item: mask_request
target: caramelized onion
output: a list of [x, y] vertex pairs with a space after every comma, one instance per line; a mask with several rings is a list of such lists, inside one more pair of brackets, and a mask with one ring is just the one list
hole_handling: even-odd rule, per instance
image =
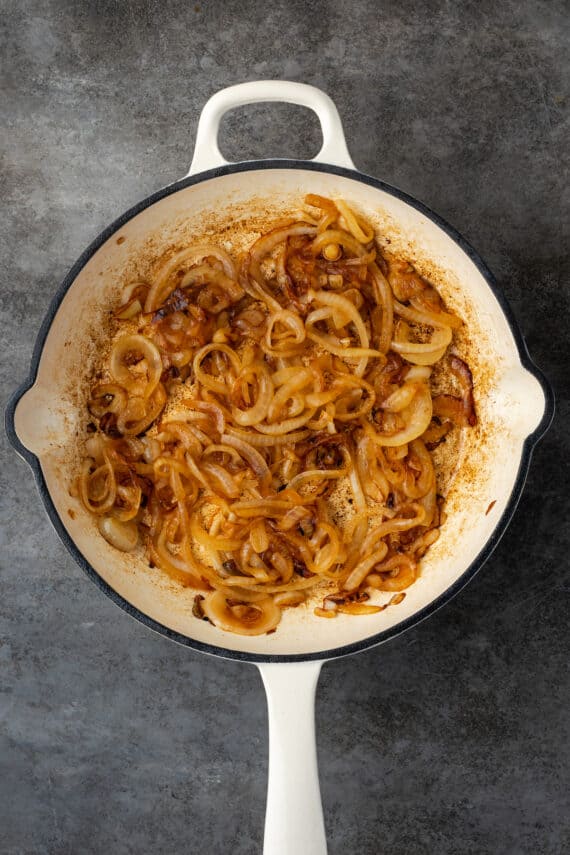
[[[149, 398], [156, 388], [162, 375], [163, 367], [160, 351], [151, 340], [142, 335], [135, 334], [118, 338], [111, 351], [109, 368], [111, 373], [118, 383], [125, 387], [129, 392], [141, 394], [144, 398]], [[146, 379], [137, 368], [143, 360], [146, 365]], [[131, 366], [137, 366], [136, 372], [132, 370]]]
[[99, 519], [98, 527], [101, 533], [111, 546], [123, 552], [131, 552], [136, 548], [138, 541], [138, 528], [134, 522], [122, 522], [117, 519], [110, 516], [104, 516]]
[[[117, 426], [120, 433], [127, 435], [133, 435], [137, 436], [150, 427], [162, 411], [166, 403], [167, 395], [163, 386], [159, 383], [155, 389], [149, 400], [135, 398], [131, 398], [126, 408], [120, 415], [117, 421]], [[140, 400], [144, 405], [139, 404]]]
[[125, 409], [127, 404], [127, 391], [117, 384], [99, 384], [91, 389], [91, 396], [87, 405], [90, 413], [97, 418], [101, 418], [107, 412], [118, 413]]
[[267, 287], [263, 285], [264, 279], [261, 267], [262, 260], [267, 256], [280, 244], [293, 237], [308, 235], [314, 235], [316, 227], [303, 223], [298, 223], [275, 229], [262, 236], [252, 247], [245, 259], [240, 280], [245, 291], [256, 300], [260, 300], [266, 304], [272, 312], [279, 312], [282, 308], [278, 301], [272, 296]]
[[112, 464], [106, 455], [105, 462], [91, 473], [90, 461], [86, 461], [83, 465], [79, 481], [79, 494], [84, 505], [90, 512], [98, 515], [106, 513], [113, 507], [116, 497], [116, 480]]
[[433, 400], [433, 414], [444, 419], [448, 419], [461, 427], [475, 426], [477, 422], [473, 393], [473, 379], [470, 370], [464, 361], [455, 355], [450, 356], [450, 369], [460, 382], [462, 394], [461, 399], [450, 395], [440, 395]]
[[235, 266], [229, 254], [219, 247], [212, 244], [205, 244], [188, 248], [175, 253], [159, 270], [146, 298], [144, 309], [147, 313], [155, 311], [174, 289], [178, 283], [172, 283], [172, 278], [175, 273], [188, 268], [207, 257], [213, 257], [219, 261], [227, 278], [234, 281], [238, 278]]
[[223, 353], [227, 358], [230, 364], [230, 367], [235, 376], [241, 371], [241, 363], [236, 353], [228, 346], [221, 343], [211, 343], [201, 348], [195, 355], [193, 363], [194, 371], [197, 380], [205, 387], [223, 395], [227, 394], [228, 388], [226, 382], [215, 378], [203, 370], [202, 364], [205, 357], [212, 353]]
[[432, 417], [432, 400], [429, 388], [426, 383], [418, 383], [414, 385], [415, 392], [409, 404], [400, 410], [399, 414], [403, 420], [404, 426], [390, 434], [375, 432], [373, 437], [375, 442], [382, 446], [395, 447], [402, 446], [421, 436], [429, 425]]
[[357, 589], [366, 578], [373, 567], [384, 559], [388, 551], [388, 547], [386, 543], [382, 543], [379, 548], [370, 555], [363, 559], [352, 571], [344, 583], [343, 588], [347, 591], [352, 591]]
[[370, 225], [357, 217], [348, 205], [343, 200], [339, 199], [336, 202], [336, 207], [340, 212], [351, 235], [362, 244], [368, 244], [374, 238], [374, 231]]
[[221, 591], [215, 591], [207, 596], [202, 605], [204, 613], [213, 624], [226, 631], [250, 636], [264, 634], [276, 628], [281, 618], [281, 610], [270, 597], [253, 602], [241, 601], [239, 597], [234, 598], [228, 597]]
[[393, 300], [389, 284], [376, 264], [372, 264], [371, 269], [373, 281], [374, 294], [378, 308], [381, 310], [381, 325], [376, 346], [381, 353], [387, 353], [390, 347], [393, 331]]
[[[264, 340], [264, 350], [269, 354], [281, 356], [289, 356], [297, 353], [306, 336], [304, 324], [299, 315], [286, 309], [272, 314], [269, 320]], [[280, 333], [279, 326], [283, 329]]]
[[[227, 251], [210, 242], [168, 252], [149, 285], [135, 282], [114, 314], [116, 335], [108, 361], [100, 367], [88, 402], [90, 434], [74, 491], [111, 546], [130, 553], [140, 542], [153, 566], [179, 584], [205, 593], [193, 613], [227, 632], [256, 635], [276, 630], [283, 609], [305, 603], [314, 592], [323, 602], [313, 613], [320, 617], [379, 614], [386, 606], [367, 602], [373, 589], [396, 592], [395, 604], [417, 577], [420, 558], [437, 539], [445, 517], [430, 449], [454, 428], [476, 424], [472, 377], [467, 365], [454, 353], [441, 363], [461, 319], [447, 311], [436, 290], [405, 260], [383, 258], [370, 225], [344, 202], [308, 195], [313, 215], [280, 222], [241, 254], [238, 265]], [[439, 384], [442, 367], [451, 373], [457, 394], [431, 396], [432, 365]]]
[[339, 245], [358, 256], [364, 256], [366, 251], [362, 244], [352, 235], [344, 231], [331, 229], [327, 229], [319, 234], [313, 241], [311, 246], [311, 250], [314, 255], [320, 254], [324, 247], [333, 243]]
[[311, 432], [310, 430], [300, 430], [298, 431], [290, 430], [284, 433], [280, 436], [265, 436], [252, 433], [248, 433], [232, 427], [228, 429], [227, 435], [247, 440], [247, 442], [255, 447], [266, 447], [266, 448], [299, 442], [307, 438]]
[[411, 307], [406, 306], [396, 301], [393, 302], [394, 312], [405, 320], [433, 327], [449, 327], [456, 329], [463, 325], [461, 319], [454, 315], [443, 312], [428, 311], [421, 308], [422, 304], [416, 299], [411, 298]]
[[224, 434], [221, 439], [224, 444], [233, 448], [249, 463], [253, 471], [262, 485], [268, 486], [271, 479], [271, 474], [266, 462], [261, 454], [249, 443], [231, 434]]
[[449, 326], [436, 327], [430, 342], [422, 343], [413, 342], [409, 341], [405, 327], [401, 325], [402, 332], [392, 342], [391, 346], [394, 351], [401, 354], [410, 362], [420, 365], [428, 365], [433, 364], [439, 360], [452, 339], [452, 330]]
[[255, 426], [267, 416], [273, 395], [273, 384], [266, 368], [261, 362], [243, 367], [233, 383], [231, 395], [233, 401], [243, 401], [245, 397], [243, 390], [244, 385], [250, 388], [255, 387], [257, 394], [250, 406], [239, 406], [233, 405], [231, 410], [233, 419], [239, 426]]
[[[369, 344], [369, 339], [367, 331], [361, 316], [353, 303], [345, 297], [338, 294], [333, 294], [329, 292], [315, 292], [309, 291], [308, 296], [309, 300], [318, 304], [327, 306], [332, 308], [333, 312], [332, 316], [334, 321], [334, 311], [339, 312], [344, 318], [344, 324], [348, 321], [353, 322], [360, 341], [360, 345], [363, 349], [367, 349]], [[359, 366], [355, 372], [360, 376]]]
[[[366, 580], [367, 584], [380, 590], [400, 592], [415, 582], [417, 565], [413, 558], [407, 554], [399, 554], [394, 556], [378, 566], [375, 573], [369, 575]], [[392, 575], [396, 569], [397, 571], [396, 575]]]

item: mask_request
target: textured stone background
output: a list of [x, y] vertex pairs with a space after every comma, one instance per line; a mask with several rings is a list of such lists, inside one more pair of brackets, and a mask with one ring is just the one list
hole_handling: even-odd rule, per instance
[[[52, 294], [75, 258], [109, 221], [138, 200], [184, 174], [189, 164], [199, 109], [221, 86], [256, 78], [288, 78], [317, 84], [336, 98], [356, 165], [417, 196], [457, 226], [488, 260], [511, 302], [536, 361], [550, 377], [558, 394], [558, 420], [536, 452], [526, 490], [509, 531], [484, 571], [458, 598], [429, 621], [382, 648], [325, 666], [318, 692], [317, 716], [322, 788], [331, 855], [468, 855], [559, 855], [570, 850], [567, 797], [568, 725], [569, 386], [568, 143], [568, 4], [560, 0], [345, 2], [182, 2], [86, 0], [3, 0], [3, 48], [8, 99], [2, 104], [6, 151], [2, 190], [2, 400], [26, 377], [33, 341]], [[176, 852], [249, 854], [261, 849], [267, 765], [266, 717], [261, 683], [254, 668], [198, 656], [152, 634], [115, 608], [80, 572], [50, 529], [29, 472], [2, 440], [1, 660], [0, 851], [3, 855], [116, 855]], [[228, 157], [312, 156], [320, 146], [316, 119], [304, 110], [278, 106], [246, 108], [224, 120], [222, 146]]]

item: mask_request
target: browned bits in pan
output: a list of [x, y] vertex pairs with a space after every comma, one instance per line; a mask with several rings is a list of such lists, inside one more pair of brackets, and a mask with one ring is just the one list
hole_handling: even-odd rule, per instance
[[[372, 226], [344, 200], [309, 195], [304, 216], [277, 223], [236, 258], [218, 241], [167, 249], [146, 282], [134, 281], [112, 313], [118, 334], [90, 395], [85, 457], [76, 489], [107, 540], [144, 551], [152, 568], [197, 591], [192, 613], [229, 632], [257, 635], [274, 632], [284, 611], [312, 600], [315, 616], [378, 615], [389, 605], [400, 604], [418, 576], [420, 560], [438, 537], [444, 517], [432, 452], [454, 432], [477, 423], [470, 366], [448, 349], [463, 321], [447, 310], [436, 289], [406, 259], [382, 257]], [[446, 369], [455, 394], [432, 394], [433, 367]], [[383, 591], [392, 596], [388, 603], [380, 603]]]

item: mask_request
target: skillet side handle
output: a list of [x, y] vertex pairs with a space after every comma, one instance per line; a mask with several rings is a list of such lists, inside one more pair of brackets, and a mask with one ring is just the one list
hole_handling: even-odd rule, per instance
[[269, 776], [263, 855], [326, 855], [327, 849], [318, 775], [315, 729], [315, 693], [322, 662], [310, 662], [258, 665], [267, 694], [269, 721]]
[[354, 169], [355, 167], [348, 150], [341, 120], [336, 106], [330, 97], [321, 90], [311, 85], [288, 81], [276, 80], [266, 80], [243, 83], [220, 90], [209, 99], [202, 110], [198, 125], [194, 154], [188, 176], [229, 163], [221, 153], [217, 142], [220, 122], [225, 113], [232, 109], [252, 103], [269, 102], [284, 102], [306, 107], [314, 111], [320, 121], [324, 144], [314, 160], [318, 162], [328, 163]]

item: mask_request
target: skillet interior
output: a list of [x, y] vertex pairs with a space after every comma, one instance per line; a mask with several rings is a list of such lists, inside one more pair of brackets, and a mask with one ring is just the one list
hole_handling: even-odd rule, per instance
[[[122, 606], [154, 628], [188, 644], [224, 655], [250, 659], [326, 657], [357, 650], [392, 636], [428, 614], [465, 583], [492, 549], [516, 505], [529, 456], [524, 440], [544, 422], [546, 401], [542, 383], [522, 364], [516, 334], [488, 282], [484, 267], [442, 222], [434, 222], [429, 211], [385, 185], [341, 168], [267, 161], [222, 168], [173, 185], [122, 217], [84, 254], [64, 284], [65, 294], [47, 328], [35, 383], [15, 407], [15, 430], [22, 445], [37, 457], [46, 503], [58, 530], [81, 564]], [[438, 287], [448, 306], [467, 322], [457, 347], [473, 369], [479, 427], [465, 432], [458, 447], [441, 462], [449, 516], [439, 539], [424, 558], [422, 575], [400, 605], [369, 617], [340, 616], [334, 621], [320, 620], [303, 607], [286, 611], [277, 632], [269, 636], [246, 637], [225, 633], [191, 616], [193, 592], [179, 587], [144, 562], [114, 551], [98, 534], [93, 520], [69, 494], [69, 485], [76, 470], [84, 429], [84, 402], [92, 371], [107, 338], [109, 309], [117, 304], [123, 284], [152, 270], [152, 263], [169, 249], [216, 236], [230, 250], [250, 242], [274, 220], [296, 209], [307, 192], [343, 197], [373, 222], [381, 241], [389, 251], [410, 259]]]

